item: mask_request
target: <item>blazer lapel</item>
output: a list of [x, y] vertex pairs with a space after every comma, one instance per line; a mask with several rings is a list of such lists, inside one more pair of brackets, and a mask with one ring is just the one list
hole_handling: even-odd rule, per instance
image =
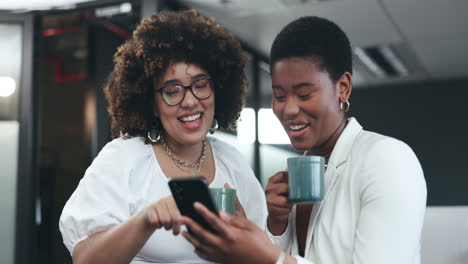
[[309, 225], [306, 243], [305, 256], [307, 258], [312, 241], [313, 236], [317, 223], [320, 218], [320, 212], [330, 196], [331, 191], [335, 185], [339, 176], [341, 175], [340, 171], [340, 167], [346, 163], [353, 144], [357, 136], [363, 129], [362, 127], [355, 118], [349, 118], [348, 123], [339, 138], [333, 150], [326, 170], [324, 176], [324, 182], [325, 192], [324, 199], [318, 204], [319, 208], [314, 218], [309, 220]]

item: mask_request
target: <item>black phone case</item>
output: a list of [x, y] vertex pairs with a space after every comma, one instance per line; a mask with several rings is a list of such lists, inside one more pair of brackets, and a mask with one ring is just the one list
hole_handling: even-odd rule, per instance
[[209, 210], [216, 214], [217, 212], [214, 203], [210, 194], [206, 180], [202, 177], [190, 177], [188, 178], [176, 178], [172, 179], [168, 182], [170, 188], [179, 210], [181, 214], [188, 217], [192, 219], [198, 223], [204, 228], [212, 232], [215, 232], [213, 228], [208, 224], [204, 218], [200, 215], [198, 213], [193, 206], [193, 202], [199, 202], [206, 206]]

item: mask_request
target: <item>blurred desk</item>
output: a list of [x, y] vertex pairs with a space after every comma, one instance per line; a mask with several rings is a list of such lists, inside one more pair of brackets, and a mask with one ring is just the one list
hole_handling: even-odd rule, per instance
[[425, 220], [423, 228], [421, 243], [421, 264], [468, 264], [468, 206], [429, 206], [426, 211]]

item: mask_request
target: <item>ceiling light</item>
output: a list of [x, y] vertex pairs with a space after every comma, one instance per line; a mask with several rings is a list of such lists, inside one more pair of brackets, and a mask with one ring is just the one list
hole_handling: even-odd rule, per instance
[[393, 68], [399, 75], [405, 76], [409, 74], [409, 70], [408, 69], [402, 61], [389, 46], [386, 45], [384, 46], [379, 47], [379, 50], [382, 55]]
[[353, 51], [358, 60], [371, 72], [378, 78], [391, 77], [401, 77], [409, 75], [409, 69], [401, 59], [390, 45], [385, 44], [383, 45], [374, 46], [362, 47], [364, 48], [357, 47], [353, 49]]
[[363, 49], [359, 47], [355, 47], [353, 50], [354, 53], [359, 59], [370, 71], [376, 75], [376, 76], [381, 78], [386, 76], [386, 75], [382, 68], [376, 63], [372, 60], [372, 59]]
[[107, 7], [97, 8], [95, 12], [96, 17], [109, 17], [120, 14], [129, 13], [132, 11], [132, 7], [131, 3], [127, 2], [119, 5], [105, 6]]
[[10, 77], [0, 77], [0, 97], [7, 97], [13, 94], [16, 88], [16, 83], [14, 79]]

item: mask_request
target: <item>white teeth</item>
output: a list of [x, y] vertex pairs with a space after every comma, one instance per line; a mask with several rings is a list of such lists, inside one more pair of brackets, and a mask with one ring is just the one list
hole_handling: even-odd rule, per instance
[[292, 130], [297, 131], [302, 129], [306, 127], [306, 124], [301, 124], [303, 125], [289, 125], [289, 128]]
[[182, 117], [181, 118], [180, 117], [181, 121], [186, 122], [193, 121], [200, 118], [201, 116], [201, 114], [199, 113], [194, 115]]

